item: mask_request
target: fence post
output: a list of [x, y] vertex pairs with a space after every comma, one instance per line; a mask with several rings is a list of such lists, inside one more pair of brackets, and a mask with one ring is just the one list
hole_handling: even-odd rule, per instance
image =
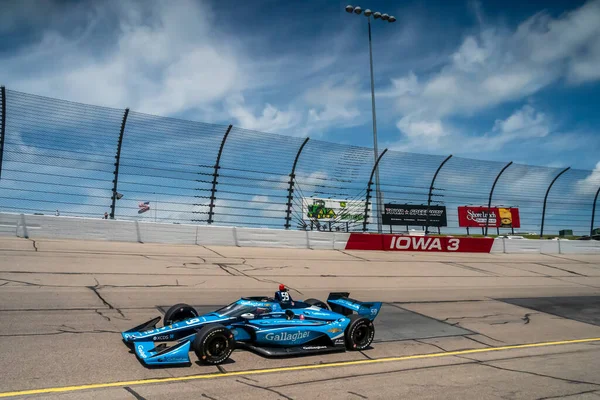
[[511, 161], [500, 171], [495, 180], [491, 189], [489, 197], [488, 208], [486, 218], [485, 233], [484, 237], [485, 235], [487, 238], [488, 231], [489, 219], [489, 215], [491, 207], [491, 203], [494, 189], [498, 180], [502, 174], [513, 162]]
[[126, 108], [123, 117], [120, 130], [115, 161], [114, 165], [115, 165], [113, 184], [113, 191], [111, 199], [111, 207], [110, 218], [114, 220], [115, 214], [116, 202], [118, 181], [118, 177], [122, 144], [125, 127], [129, 112], [129, 108]]
[[5, 138], [6, 114], [6, 94], [5, 87], [1, 85], [0, 89], [1, 93], [1, 109], [0, 134], [0, 177], [1, 179], [2, 170], [3, 154]]
[[216, 161], [214, 168], [213, 179], [210, 199], [208, 224], [212, 224], [213, 220], [213, 216], [214, 214], [213, 209], [216, 205], [214, 203], [216, 199], [215, 192], [216, 194], [216, 186], [218, 182], [217, 179], [218, 175], [218, 170], [220, 167], [220, 160], [225, 143], [230, 132], [232, 128], [232, 125], [229, 125], [225, 133], [221, 143]]
[[367, 188], [365, 208], [364, 214], [363, 225], [363, 232], [367, 231], [366, 225], [367, 227], [367, 218], [369, 202], [371, 195], [370, 196], [371, 191], [371, 187], [374, 174], [380, 161], [383, 156], [388, 150], [387, 147], [379, 156], [376, 161], [372, 169], [368, 183]]
[[290, 228], [290, 223], [291, 217], [290, 217], [292, 205], [293, 195], [293, 189], [295, 178], [295, 171], [298, 160], [301, 153], [306, 144], [309, 140], [308, 136], [302, 144], [299, 149], [296, 155], [290, 175], [290, 177], [287, 200], [288, 199], [287, 205], [286, 216], [285, 230]]
[[595, 212], [597, 200], [600, 192], [600, 187], [599, 187], [595, 195], [592, 212], [591, 224], [590, 231], [590, 240], [593, 234], [594, 224]]
[[545, 220], [545, 215], [547, 200], [547, 198], [549, 194], [551, 188], [557, 179], [564, 173], [571, 168], [569, 167], [568, 167], [563, 170], [553, 179], [548, 188], [546, 192], [543, 205], [543, 209], [541, 225], [540, 239], [543, 239], [544, 224]]
[[431, 182], [430, 189], [429, 187], [428, 202], [426, 216], [425, 235], [429, 234], [428, 233], [429, 223], [429, 214], [432, 195], [433, 186], [435, 182], [437, 176], [439, 172], [444, 165], [452, 156], [453, 155], [449, 155], [439, 166], [436, 171]]

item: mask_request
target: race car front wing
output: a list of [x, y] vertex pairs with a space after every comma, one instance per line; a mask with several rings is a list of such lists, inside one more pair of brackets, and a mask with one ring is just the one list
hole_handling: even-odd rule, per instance
[[191, 341], [186, 339], [173, 346], [167, 347], [167, 344], [161, 344], [157, 346], [151, 341], [139, 341], [133, 343], [135, 353], [140, 361], [148, 366], [167, 365], [182, 365], [191, 364], [189, 356]]

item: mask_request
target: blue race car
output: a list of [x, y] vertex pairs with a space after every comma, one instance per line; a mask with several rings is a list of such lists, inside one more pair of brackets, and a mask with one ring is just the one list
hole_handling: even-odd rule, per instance
[[[164, 314], [163, 327], [155, 327], [162, 317], [157, 317], [122, 333], [123, 341], [130, 346], [143, 364], [149, 366], [174, 365], [191, 365], [189, 353], [192, 349], [202, 364], [216, 365], [226, 362], [236, 347], [245, 348], [267, 357], [299, 355], [351, 350], [359, 351], [368, 348], [373, 341], [375, 330], [373, 322], [380, 310], [382, 302], [362, 302], [349, 298], [346, 292], [333, 292], [329, 294], [326, 304], [316, 299], [301, 301], [292, 300], [287, 289], [280, 288], [274, 298], [259, 296], [242, 298], [213, 312], [201, 315], [192, 307], [186, 304], [175, 304]], [[169, 341], [179, 341], [169, 348], [166, 343], [156, 344]]]

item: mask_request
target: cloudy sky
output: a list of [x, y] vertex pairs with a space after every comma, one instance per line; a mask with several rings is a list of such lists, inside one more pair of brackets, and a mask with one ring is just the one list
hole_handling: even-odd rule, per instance
[[[345, 13], [346, 2], [328, 1], [151, 0], [137, 1], [3, 0], [0, 16], [0, 82], [10, 89], [117, 108], [129, 107], [140, 112], [234, 125], [245, 128], [364, 146], [373, 146], [367, 28], [367, 17]], [[371, 1], [353, 4], [394, 15], [398, 21], [392, 24], [378, 20], [373, 23], [375, 86], [380, 147], [406, 151], [542, 165], [594, 169], [600, 160], [600, 1], [534, 1], [526, 2], [451, 0]]]

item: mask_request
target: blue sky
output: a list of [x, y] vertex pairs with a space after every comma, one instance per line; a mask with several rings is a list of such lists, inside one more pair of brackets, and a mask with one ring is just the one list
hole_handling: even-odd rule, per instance
[[[173, 117], [293, 136], [300, 144], [302, 137], [358, 146], [372, 147], [372, 129], [367, 23], [365, 16], [345, 13], [347, 2], [331, 1], [220, 0], [179, 0], [170, 2], [154, 0], [86, 2], [78, 1], [5, 0], [0, 18], [0, 83], [12, 90], [150, 114]], [[582, 191], [588, 198], [600, 174], [600, 1], [547, 1], [541, 2], [406, 0], [354, 2], [349, 3], [396, 16], [397, 23], [372, 22], [379, 147], [393, 150], [462, 157], [560, 168], [566, 166], [588, 170], [574, 173], [569, 189], [576, 192], [578, 182], [590, 182]], [[515, 171], [514, 178], [542, 179], [541, 192], [552, 175], [523, 169], [522, 175]], [[397, 155], [397, 164], [382, 165], [392, 178], [402, 162]], [[326, 165], [314, 171], [317, 155], [305, 173], [325, 174]], [[111, 124], [119, 124], [118, 112]]]
[[[8, 1], [3, 2], [0, 31], [5, 39], [0, 45], [1, 81], [11, 89], [102, 105], [216, 123], [231, 123], [246, 128], [366, 146], [372, 146], [368, 53], [366, 17], [345, 13], [346, 2], [332, 1], [174, 1]], [[396, 15], [397, 23], [373, 22], [373, 29], [379, 142], [392, 149], [549, 165], [593, 169], [600, 160], [600, 115], [600, 1], [534, 1], [525, 3], [500, 1], [371, 1], [353, 4]]]

